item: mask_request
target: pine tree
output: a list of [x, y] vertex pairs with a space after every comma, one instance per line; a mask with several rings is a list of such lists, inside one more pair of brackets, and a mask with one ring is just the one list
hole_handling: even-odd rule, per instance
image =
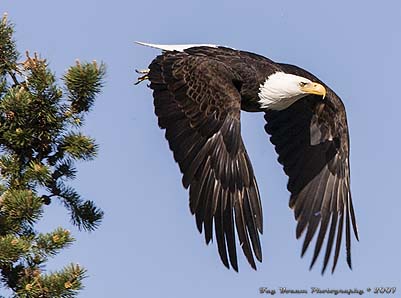
[[21, 62], [13, 36], [14, 28], [5, 15], [0, 22], [0, 274], [1, 278], [0, 287], [11, 290], [13, 297], [76, 297], [83, 286], [82, 281], [86, 274], [85, 269], [75, 264], [71, 264], [56, 272], [45, 272], [45, 265], [49, 258], [54, 256], [73, 243], [74, 239], [68, 229], [58, 228], [50, 233], [40, 233], [35, 230], [35, 224], [42, 216], [45, 207], [55, 200], [60, 200], [68, 210], [73, 224], [84, 230], [92, 230], [98, 227], [104, 213], [91, 201], [82, 199], [75, 189], [66, 183], [76, 177], [74, 162], [78, 160], [90, 160], [95, 157], [98, 148], [93, 139], [79, 132], [85, 117], [93, 105], [96, 96], [101, 90], [105, 69], [103, 64], [78, 62], [68, 70], [62, 79], [64, 86], [58, 86], [55, 75], [50, 71], [47, 62], [36, 53], [32, 55], [27, 52]]

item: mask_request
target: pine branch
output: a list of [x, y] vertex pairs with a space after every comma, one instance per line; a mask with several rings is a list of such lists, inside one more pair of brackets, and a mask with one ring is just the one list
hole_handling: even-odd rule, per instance
[[93, 105], [95, 97], [100, 91], [103, 84], [102, 78], [105, 76], [105, 66], [102, 62], [99, 67], [95, 60], [91, 63], [85, 63], [81, 64], [77, 59], [75, 66], [70, 68], [64, 77], [64, 81], [68, 90], [68, 96], [71, 103], [72, 111], [73, 113], [88, 112]]
[[42, 204], [42, 200], [35, 195], [31, 190], [23, 190], [9, 189], [2, 194], [0, 204], [1, 209], [0, 216], [0, 220], [1, 224], [0, 229], [1, 234], [9, 233], [22, 234], [29, 234], [31, 231], [30, 227], [39, 219], [40, 219], [43, 213]]
[[64, 136], [60, 142], [59, 150], [67, 154], [74, 159], [79, 159], [88, 160], [92, 159], [96, 156], [98, 147], [94, 142], [94, 140], [83, 135], [79, 133], [78, 134], [74, 133], [69, 133], [68, 135]]
[[80, 229], [93, 230], [97, 228], [103, 217], [103, 212], [91, 200], [83, 200], [76, 190], [64, 183], [76, 177], [75, 160], [92, 160], [96, 155], [98, 147], [93, 139], [79, 131], [84, 116], [91, 108], [103, 84], [105, 65], [95, 63], [78, 63], [69, 69], [62, 79], [66, 86], [59, 86], [55, 75], [49, 68], [47, 62], [36, 53], [32, 55], [26, 52], [26, 60], [17, 62], [19, 56], [13, 37], [13, 27], [4, 16], [0, 23], [0, 281], [0, 285], [8, 288], [13, 291], [15, 297], [75, 297], [83, 287], [82, 281], [85, 276], [85, 269], [73, 264], [55, 272], [45, 273], [45, 265], [48, 260], [72, 244], [74, 240], [69, 231], [59, 227], [50, 233], [42, 234], [35, 230], [36, 223], [43, 215], [44, 208], [51, 203], [53, 199], [60, 199], [70, 214], [72, 223]]
[[16, 67], [16, 62], [18, 58], [18, 53], [16, 49], [16, 45], [13, 36], [14, 30], [12, 25], [8, 22], [7, 18], [7, 14], [4, 14], [0, 22], [0, 75], [4, 76], [9, 72], [13, 73]]
[[99, 225], [103, 217], [104, 213], [94, 205], [94, 202], [87, 200], [86, 201], [82, 200], [79, 194], [71, 187], [66, 186], [60, 181], [56, 187], [58, 196], [64, 200], [64, 205], [69, 209], [72, 223], [80, 229], [88, 230], [88, 231], [96, 229]]

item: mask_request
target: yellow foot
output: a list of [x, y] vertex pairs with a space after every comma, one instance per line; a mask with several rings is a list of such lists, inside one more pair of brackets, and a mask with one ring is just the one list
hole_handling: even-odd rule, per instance
[[142, 82], [142, 81], [147, 80], [149, 79], [148, 74], [150, 70], [148, 69], [143, 69], [139, 70], [135, 69], [135, 72], [139, 74], [140, 74], [144, 75], [138, 78], [136, 83], [134, 84], [137, 85]]

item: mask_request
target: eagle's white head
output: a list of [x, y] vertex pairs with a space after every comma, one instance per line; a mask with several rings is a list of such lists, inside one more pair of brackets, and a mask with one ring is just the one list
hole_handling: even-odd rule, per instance
[[282, 72], [275, 72], [268, 77], [262, 85], [261, 83], [259, 90], [260, 90], [259, 95], [261, 107], [274, 110], [282, 110], [288, 107], [299, 99], [309, 94], [313, 94], [320, 95], [324, 98], [326, 94], [326, 90], [324, 86], [318, 83], [313, 82], [306, 78], [299, 76]]

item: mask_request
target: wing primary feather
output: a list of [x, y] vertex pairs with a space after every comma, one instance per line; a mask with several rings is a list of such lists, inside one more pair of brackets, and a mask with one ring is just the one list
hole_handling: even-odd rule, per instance
[[343, 228], [344, 216], [342, 212], [340, 214], [339, 223], [337, 231], [337, 237], [335, 251], [334, 260], [332, 268], [332, 273], [334, 273], [338, 260], [339, 256], [341, 243], [342, 239], [342, 234]]
[[299, 217], [297, 217], [298, 223], [296, 229], [296, 237], [298, 240], [301, 236], [304, 230], [307, 225], [309, 217], [307, 215], [311, 209], [312, 203], [313, 205], [313, 200], [309, 199], [308, 200], [309, 194], [314, 188], [314, 184], [316, 184], [317, 179], [315, 179], [306, 187], [305, 192], [307, 193], [303, 194], [301, 191], [300, 195], [305, 196], [305, 202], [303, 208], [301, 209]]
[[[308, 205], [304, 207], [304, 212], [302, 212], [302, 217], [299, 223], [301, 229], [298, 233], [298, 226], [297, 229], [297, 235], [300, 236], [302, 232], [305, 228], [308, 223], [308, 231], [304, 241], [304, 245], [302, 251], [302, 256], [303, 256], [313, 236], [318, 224], [320, 219], [320, 215], [316, 217], [316, 215], [320, 209], [321, 202], [319, 198], [322, 192], [324, 193], [326, 186], [325, 182], [330, 172], [323, 169], [321, 173], [314, 179], [318, 180], [318, 184], [317, 188], [311, 188], [312, 191], [314, 191], [313, 197], [309, 198]], [[312, 183], [315, 184], [316, 182]]]
[[208, 155], [210, 146], [213, 140], [213, 138], [208, 140], [201, 150], [197, 153], [195, 157], [191, 162], [189, 166], [183, 175], [182, 182], [184, 187], [187, 188], [200, 167]]
[[223, 219], [224, 229], [226, 237], [227, 244], [229, 255], [230, 262], [233, 269], [238, 272], [238, 267], [236, 250], [235, 239], [234, 227], [233, 210], [232, 212], [233, 204], [233, 199], [230, 194], [228, 194], [227, 203], [227, 205], [224, 211], [224, 215]]
[[200, 185], [201, 185], [199, 181], [195, 180], [190, 186], [190, 192], [189, 196], [190, 198], [189, 202], [190, 200], [189, 206], [190, 204], [190, 210], [192, 214], [195, 214], [196, 211], [198, 206], [199, 201], [200, 189]]
[[201, 182], [199, 198], [199, 203], [195, 214], [197, 226], [200, 233], [202, 232], [202, 226], [205, 216], [206, 201], [207, 197], [205, 197], [205, 192], [207, 192], [207, 185], [208, 185], [211, 172], [210, 167], [210, 158], [208, 157], [205, 163], [201, 176]]
[[[218, 202], [218, 207], [217, 205], [216, 213], [214, 219], [215, 225], [215, 233], [217, 241], [218, 249], [220, 257], [224, 265], [228, 268], [230, 268], [227, 255], [226, 243], [225, 238], [223, 217], [224, 205], [223, 207], [224, 202], [220, 199]], [[221, 194], [220, 197], [221, 199]]]
[[292, 194], [289, 201], [289, 207], [293, 209], [294, 209], [294, 216], [297, 221], [304, 210], [304, 206], [309, 194], [309, 192], [312, 188], [313, 180], [310, 185], [305, 186], [298, 194]]
[[349, 191], [347, 194], [348, 199], [347, 199], [348, 201], [345, 212], [346, 212], [346, 224], [345, 228], [346, 232], [346, 253], [347, 263], [350, 269], [352, 269], [351, 252], [351, 245], [350, 228], [351, 222], [350, 224], [350, 219], [349, 200]]
[[333, 196], [331, 202], [331, 208], [330, 208], [332, 212], [331, 218], [331, 222], [329, 234], [327, 242], [326, 251], [324, 259], [323, 267], [321, 272], [322, 276], [326, 269], [331, 253], [334, 241], [335, 234], [337, 226], [338, 216], [337, 208], [337, 204], [339, 193], [339, 185], [340, 179], [336, 179], [335, 181], [334, 190]]
[[260, 200], [259, 193], [257, 190], [258, 188], [255, 176], [251, 185], [249, 189], [248, 189], [250, 200], [250, 204], [252, 208], [252, 214], [255, 219], [256, 225], [260, 234], [263, 234], [263, 215], [262, 208]]
[[212, 229], [213, 217], [212, 213], [213, 195], [213, 190], [215, 182], [215, 179], [213, 170], [211, 170], [208, 175], [208, 179], [206, 184], [202, 191], [203, 195], [203, 199], [205, 202], [204, 213], [204, 217], [203, 221], [204, 225], [205, 235], [206, 244], [210, 244], [209, 243], [212, 238]]
[[238, 164], [241, 175], [240, 175], [242, 178], [244, 186], [249, 187], [252, 182], [250, 180], [250, 176], [251, 178], [249, 171], [246, 159], [244, 158], [244, 154], [241, 153], [238, 158]]
[[307, 232], [303, 245], [301, 255], [301, 257], [303, 257], [310, 243], [317, 228], [319, 224], [320, 219], [320, 215], [312, 215], [312, 218], [310, 218], [308, 224], [308, 228]]
[[330, 211], [329, 213], [330, 204], [333, 199], [333, 189], [335, 182], [335, 175], [329, 175], [326, 188], [324, 195], [321, 211], [321, 215], [320, 228], [315, 247], [313, 258], [309, 269], [312, 269], [313, 266], [318, 257], [327, 231], [328, 225], [330, 218]]
[[247, 228], [251, 241], [253, 250], [258, 261], [261, 262], [262, 260], [262, 253], [260, 243], [260, 241], [257, 233], [258, 233], [256, 226], [256, 220], [253, 216], [252, 206], [251, 206], [249, 194], [248, 189], [245, 189], [243, 193], [244, 193], [244, 209], [245, 221], [247, 224]]
[[323, 275], [327, 267], [329, 259], [331, 254], [334, 241], [333, 242], [335, 235], [337, 226], [338, 216], [337, 212], [334, 212], [332, 215], [331, 219], [331, 223], [330, 227], [329, 236], [327, 243], [326, 251], [324, 259], [323, 267], [321, 273]]
[[224, 210], [229, 207], [227, 207], [227, 202], [230, 198], [229, 199], [229, 194], [228, 190], [227, 190], [223, 188], [222, 189], [222, 194], [221, 199], [223, 203], [222, 204], [223, 211]]
[[234, 195], [235, 204], [234, 202], [235, 219], [237, 230], [238, 235], [242, 249], [248, 261], [252, 268], [256, 270], [256, 266], [252, 253], [246, 229], [243, 211], [244, 206], [242, 205], [242, 201], [240, 197], [242, 195], [240, 191], [236, 191], [233, 195]]
[[219, 181], [215, 178], [216, 179], [215, 182], [213, 193], [212, 207], [211, 212], [212, 216], [214, 216], [216, 212], [218, 204], [218, 202], [222, 199], [220, 198], [221, 194], [221, 185]]
[[350, 198], [349, 203], [349, 208], [350, 208], [352, 224], [355, 237], [356, 237], [357, 241], [359, 241], [358, 227], [357, 226], [356, 222], [356, 218], [353, 205], [351, 193], [349, 193]]

